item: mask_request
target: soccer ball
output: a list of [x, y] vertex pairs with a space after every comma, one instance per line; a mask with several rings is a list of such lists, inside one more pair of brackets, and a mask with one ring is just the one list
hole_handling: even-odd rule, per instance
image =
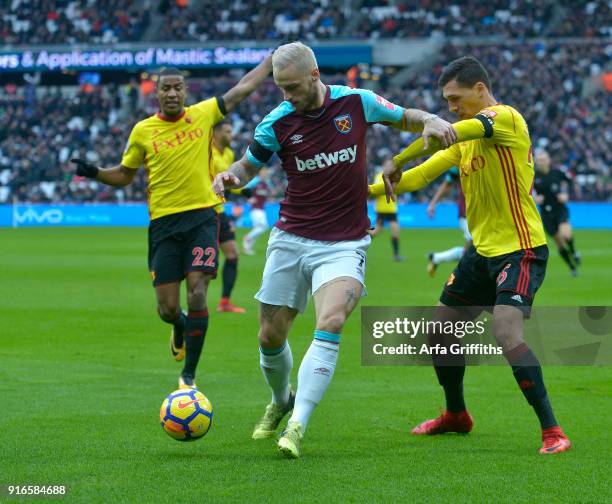
[[181, 389], [173, 392], [166, 397], [163, 402], [160, 409], [160, 419], [163, 430], [171, 437], [177, 440], [184, 441], [192, 441], [203, 437], [209, 430], [212, 424], [213, 410], [211, 403], [200, 391], [193, 389]]

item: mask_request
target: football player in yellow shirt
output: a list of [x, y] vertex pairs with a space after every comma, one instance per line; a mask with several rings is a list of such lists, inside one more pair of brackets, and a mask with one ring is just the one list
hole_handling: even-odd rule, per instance
[[[542, 222], [531, 194], [534, 177], [534, 166], [528, 129], [525, 120], [515, 109], [497, 102], [492, 94], [488, 73], [479, 61], [471, 57], [464, 57], [450, 63], [442, 72], [439, 83], [450, 110], [463, 120], [454, 124], [459, 142], [442, 151], [435, 140], [426, 145], [421, 137], [393, 159], [395, 164], [384, 171], [384, 183], [371, 187], [372, 195], [398, 193], [419, 190], [455, 165], [459, 167], [461, 184], [465, 196], [468, 226], [473, 236], [473, 245], [465, 253], [444, 287], [435, 318], [442, 321], [470, 321], [481, 312], [483, 307], [493, 307], [495, 336], [513, 370], [514, 376], [528, 403], [532, 406], [540, 421], [543, 443], [540, 454], [552, 454], [568, 450], [571, 445], [555, 418], [544, 383], [540, 363], [523, 339], [523, 316], [529, 316], [534, 297], [544, 278], [548, 254]], [[412, 433], [430, 435], [448, 432], [470, 432], [473, 422], [466, 408], [463, 396], [464, 355], [434, 356], [433, 361], [439, 382], [445, 392], [447, 408], [441, 416], [418, 425]], [[433, 156], [420, 165], [402, 174], [401, 168], [406, 162], [434, 152]], [[433, 335], [432, 342], [444, 343], [442, 335]]]
[[[391, 241], [394, 259], [399, 262], [403, 261], [403, 257], [399, 253], [399, 243], [400, 227], [397, 212], [397, 203], [393, 200], [388, 200], [384, 194], [377, 197], [375, 201], [376, 221], [376, 225], [371, 235], [376, 236], [383, 228], [385, 223], [389, 223], [391, 234]], [[375, 183], [382, 182], [382, 171], [375, 176]], [[386, 163], [392, 162], [390, 159], [384, 162]]]
[[[245, 309], [234, 305], [230, 300], [231, 294], [237, 278], [238, 256], [238, 250], [235, 233], [234, 223], [225, 212], [223, 203], [215, 206], [215, 210], [218, 214], [220, 227], [219, 232], [219, 245], [225, 259], [222, 271], [222, 297], [217, 308], [217, 312], [245, 313]], [[213, 129], [212, 149], [213, 169], [215, 176], [228, 169], [234, 161], [234, 154], [231, 148], [233, 136], [232, 124], [228, 120], [223, 120], [215, 125]]]
[[[125, 186], [131, 183], [141, 165], [148, 173], [148, 201], [151, 220], [148, 233], [149, 248], [148, 261], [157, 299], [158, 313], [162, 320], [172, 325], [171, 346], [172, 354], [177, 361], [186, 360], [179, 378], [179, 388], [196, 388], [195, 376], [208, 325], [207, 292], [209, 283], [217, 274], [218, 233], [219, 223], [214, 207], [223, 201], [211, 190], [214, 176], [212, 161], [212, 129], [219, 122], [262, 83], [271, 71], [271, 54], [223, 95], [211, 98], [191, 106], [185, 106], [187, 88], [184, 76], [177, 68], [166, 68], [159, 73], [156, 89], [160, 111], [135, 125], [130, 135], [120, 165], [108, 168], [101, 168], [78, 159], [73, 160], [78, 175], [88, 177], [113, 186]], [[186, 278], [188, 313], [183, 313], [180, 304], [180, 283]]]

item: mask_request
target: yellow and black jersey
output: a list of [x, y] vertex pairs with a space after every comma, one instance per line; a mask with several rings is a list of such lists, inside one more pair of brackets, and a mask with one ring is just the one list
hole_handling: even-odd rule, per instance
[[222, 201], [212, 190], [214, 175], [212, 159], [212, 130], [214, 125], [224, 118], [224, 106], [221, 98], [211, 98], [192, 106], [186, 107], [182, 115], [173, 120], [162, 117], [159, 113], [137, 123], [131, 133], [123, 155], [121, 164], [127, 168], [136, 169], [143, 165], [148, 173], [149, 211], [152, 219], [199, 208], [213, 207]]
[[[531, 193], [534, 177], [534, 166], [527, 124], [519, 112], [507, 105], [497, 104], [483, 109], [472, 119], [461, 121], [454, 124], [460, 141], [447, 149], [438, 151], [424, 163], [404, 173], [397, 189], [398, 193], [417, 190], [428, 184], [453, 166], [458, 166], [462, 190], [465, 196], [468, 226], [478, 253], [483, 256], [492, 257], [523, 249], [535, 248], [546, 243], [542, 222]], [[435, 145], [424, 151], [421, 138], [393, 159], [397, 167], [410, 160], [435, 151]], [[370, 189], [373, 195], [384, 193], [384, 186], [377, 184]]]

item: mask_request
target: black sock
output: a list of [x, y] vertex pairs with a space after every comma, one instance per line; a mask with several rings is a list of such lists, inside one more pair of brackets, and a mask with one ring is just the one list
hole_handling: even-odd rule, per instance
[[571, 270], [574, 270], [575, 268], [571, 259], [570, 256], [568, 249], [564, 248], [563, 249], [559, 249], [559, 252], [561, 256]]
[[185, 330], [186, 352], [185, 364], [182, 373], [189, 376], [194, 377], [203, 346], [208, 325], [208, 312], [206, 309], [201, 311], [189, 311], [186, 322]]
[[461, 365], [453, 366], [443, 365], [445, 366], [434, 366], [440, 385], [443, 387], [446, 400], [446, 408], [449, 412], [458, 413], [466, 410], [463, 393], [463, 379], [465, 371], [465, 364]]
[[553, 413], [552, 409], [543, 380], [542, 368], [537, 358], [525, 343], [523, 343], [506, 353], [506, 357], [512, 368], [514, 376], [527, 401], [533, 408], [539, 419], [542, 429], [549, 428], [558, 425]]
[[222, 281], [223, 285], [222, 290], [222, 297], [229, 298], [235, 284], [237, 276], [237, 265], [238, 259], [236, 258], [234, 259], [226, 259], [224, 263], [222, 274]]
[[392, 237], [391, 239], [393, 251], [394, 255], [399, 255], [399, 239], [395, 237]]
[[567, 241], [567, 247], [572, 255], [575, 255], [575, 250], [574, 241], [573, 237], [568, 240]]
[[187, 320], [187, 316], [181, 310], [178, 320], [173, 323], [175, 329], [175, 333], [176, 337], [175, 340], [175, 344], [178, 348], [182, 347], [184, 339], [184, 332]]

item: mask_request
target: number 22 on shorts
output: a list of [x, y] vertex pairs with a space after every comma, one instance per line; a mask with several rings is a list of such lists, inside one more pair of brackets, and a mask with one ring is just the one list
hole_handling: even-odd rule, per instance
[[[203, 248], [198, 246], [193, 248], [192, 253], [194, 257], [192, 264], [193, 267], [204, 266], [214, 268], [215, 264], [216, 250], [212, 247], [208, 247], [204, 250]], [[202, 260], [205, 255], [207, 259], [204, 261]]]

